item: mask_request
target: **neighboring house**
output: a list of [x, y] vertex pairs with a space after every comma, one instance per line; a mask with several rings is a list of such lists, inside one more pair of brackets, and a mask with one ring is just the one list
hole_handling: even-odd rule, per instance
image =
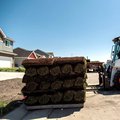
[[37, 49], [33, 52], [35, 52], [37, 54], [38, 58], [49, 58], [49, 54], [48, 54], [45, 52], [41, 50]]
[[44, 58], [49, 58], [50, 56], [50, 55], [43, 51], [38, 49], [33, 51], [28, 50], [21, 48], [17, 47], [19, 48], [17, 48], [13, 50], [15, 54], [16, 52], [17, 56], [15, 56], [15, 63], [16, 67], [22, 66], [22, 64], [23, 60], [27, 59], [31, 59]]
[[47, 53], [49, 56], [49, 58], [54, 58], [54, 53], [52, 52], [47, 52]]
[[13, 53], [13, 43], [14, 41], [10, 38], [8, 38], [2, 30], [0, 27], [0, 67], [4, 67], [5, 68], [6, 67], [11, 68], [9, 67], [14, 67], [14, 56], [17, 54]]
[[15, 66], [18, 67], [22, 65], [23, 60], [28, 59], [36, 59], [37, 57], [35, 53], [33, 52], [35, 51], [31, 51], [21, 48], [16, 48], [12, 51], [15, 51], [13, 52], [17, 54], [17, 56], [15, 56]]

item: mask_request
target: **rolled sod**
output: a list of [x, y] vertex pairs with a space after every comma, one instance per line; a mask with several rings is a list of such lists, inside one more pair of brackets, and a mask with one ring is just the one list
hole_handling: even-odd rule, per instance
[[85, 65], [78, 63], [74, 68], [74, 72], [80, 74], [81, 73], [85, 73], [86, 72], [86, 68]]
[[85, 102], [86, 98], [86, 95], [84, 90], [80, 91], [78, 91], [74, 93], [74, 101], [77, 102], [81, 102], [81, 103]]
[[38, 97], [38, 101], [40, 105], [48, 104], [48, 103], [50, 100], [50, 95], [44, 94]]
[[69, 90], [65, 92], [63, 98], [64, 103], [65, 102], [69, 102], [73, 100], [74, 95], [74, 91], [70, 90]]
[[64, 88], [69, 88], [74, 86], [75, 79], [67, 79], [69, 80], [64, 80], [63, 87]]
[[40, 76], [38, 75], [33, 77], [33, 81], [38, 83], [39, 85], [42, 80]]
[[39, 89], [41, 90], [45, 90], [49, 89], [50, 85], [50, 82], [46, 81], [42, 81], [40, 84]]
[[41, 58], [39, 59], [27, 59], [22, 62], [22, 65], [26, 68], [30, 66], [36, 66], [34, 67], [38, 66], [36, 67], [46, 65], [48, 65], [46, 66], [53, 65], [54, 59], [55, 58]]
[[24, 83], [33, 82], [34, 81], [33, 77], [25, 75], [24, 74], [22, 81]]
[[63, 81], [57, 80], [51, 83], [51, 89], [56, 90], [61, 88], [63, 83]]
[[66, 64], [62, 66], [61, 69], [62, 73], [64, 74], [68, 74], [72, 73], [72, 65], [68, 64]]
[[59, 104], [66, 104], [83, 103], [85, 100], [85, 92], [86, 84], [85, 84], [87, 76], [86, 75], [86, 59], [83, 57], [70, 57], [66, 58], [44, 58], [32, 60], [25, 60], [23, 63], [23, 65], [26, 69], [25, 74], [23, 78], [23, 83], [26, 83], [26, 86], [23, 87], [22, 92], [25, 97], [27, 94], [27, 98], [24, 102], [28, 105], [40, 105]]
[[31, 76], [31, 77], [36, 75], [37, 73], [36, 69], [31, 67], [32, 68], [27, 68], [25, 72], [25, 73], [27, 76]]
[[56, 93], [55, 92], [52, 96], [51, 94], [51, 102], [53, 103], [57, 103], [61, 102], [63, 94], [59, 92]]
[[26, 98], [24, 102], [25, 104], [30, 105], [35, 105], [38, 101], [38, 97], [32, 96], [30, 96]]
[[74, 86], [78, 87], [82, 85], [80, 84], [84, 84], [85, 80], [85, 79], [81, 77], [77, 77], [75, 81]]
[[59, 66], [54, 66], [56, 67], [52, 67], [50, 70], [50, 74], [53, 76], [56, 76], [60, 74], [61, 72], [61, 71]]
[[45, 65], [49, 66], [54, 65], [72, 64], [79, 63], [87, 65], [86, 64], [86, 59], [83, 57], [63, 57], [59, 58], [47, 58], [33, 59], [27, 59], [23, 61], [22, 65], [26, 68], [30, 66], [41, 66]]
[[26, 90], [28, 91], [32, 91], [36, 90], [36, 89], [38, 85], [38, 84], [34, 82], [30, 82], [26, 84]]
[[44, 76], [48, 74], [49, 74], [49, 68], [46, 66], [42, 66], [44, 67], [40, 67], [37, 69], [37, 73], [41, 76]]
[[86, 64], [86, 59], [83, 57], [62, 57], [60, 58], [54, 58], [54, 64], [58, 64], [56, 65], [61, 64], [73, 64], [77, 63]]
[[74, 83], [74, 86], [75, 88], [84, 89], [82, 90], [86, 89], [86, 84], [85, 79], [81, 77], [77, 77], [77, 78]]

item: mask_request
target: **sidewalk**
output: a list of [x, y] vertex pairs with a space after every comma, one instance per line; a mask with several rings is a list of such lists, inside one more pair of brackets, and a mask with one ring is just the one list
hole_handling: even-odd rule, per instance
[[24, 72], [0, 72], [0, 81], [11, 79], [18, 78], [23, 78], [24, 74]]

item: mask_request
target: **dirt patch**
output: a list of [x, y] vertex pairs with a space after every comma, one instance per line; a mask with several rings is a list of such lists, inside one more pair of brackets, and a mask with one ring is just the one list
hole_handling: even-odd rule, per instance
[[4, 101], [8, 103], [15, 100], [19, 100], [23, 99], [23, 95], [21, 94], [21, 90], [24, 85], [22, 82], [22, 79], [18, 78], [17, 79], [13, 79], [2, 81], [0, 81], [0, 101]]

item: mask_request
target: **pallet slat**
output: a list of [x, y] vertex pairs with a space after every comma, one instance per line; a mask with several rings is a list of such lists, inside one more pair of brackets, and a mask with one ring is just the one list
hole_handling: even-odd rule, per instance
[[27, 110], [31, 110], [44, 109], [58, 108], [83, 108], [84, 106], [84, 104], [82, 103], [78, 104], [61, 104], [57, 105], [59, 104], [55, 105], [42, 105], [38, 106], [40, 105], [36, 106], [29, 106], [25, 105]]

